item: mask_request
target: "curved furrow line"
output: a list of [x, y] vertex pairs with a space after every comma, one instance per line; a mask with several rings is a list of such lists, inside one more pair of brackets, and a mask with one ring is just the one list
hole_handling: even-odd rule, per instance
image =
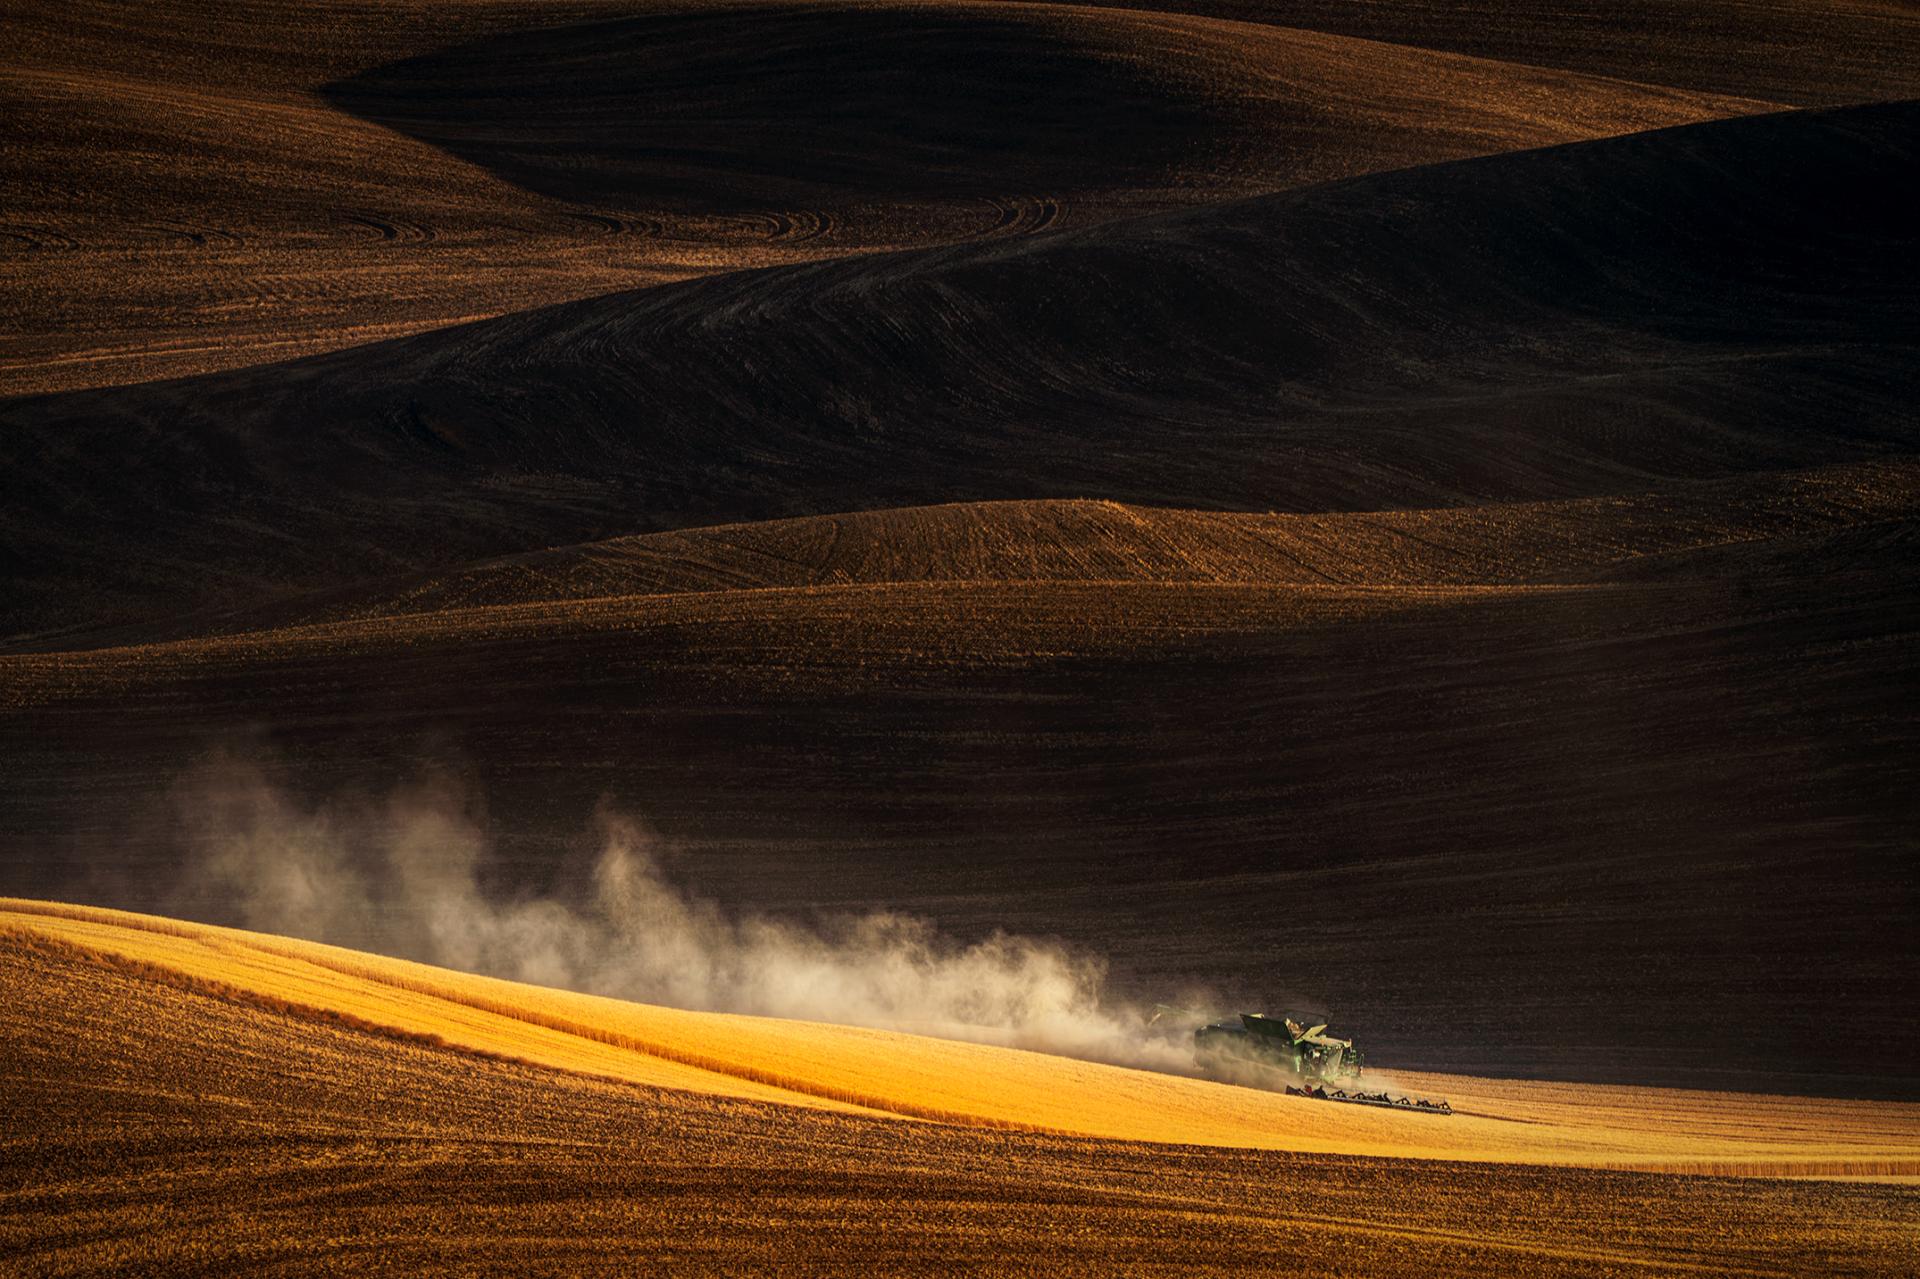
[[388, 242], [426, 242], [436, 239], [434, 229], [422, 223], [364, 212], [344, 211], [336, 214], [337, 220], [351, 226], [359, 227]]
[[1060, 201], [1047, 197], [1013, 196], [991, 197], [987, 202], [994, 216], [994, 221], [982, 234], [982, 238], [1025, 235], [1048, 229], [1058, 220], [1060, 213]]
[[81, 248], [81, 241], [53, 227], [42, 224], [10, 223], [0, 223], [0, 236], [32, 251], [51, 250], [69, 250]]
[[788, 210], [783, 215], [785, 229], [773, 237], [776, 242], [787, 244], [797, 244], [830, 237], [838, 225], [838, 219], [831, 213], [820, 210]]
[[215, 245], [239, 246], [245, 243], [244, 236], [224, 229], [173, 224], [153, 224], [135, 229], [181, 241], [198, 248], [204, 248]]

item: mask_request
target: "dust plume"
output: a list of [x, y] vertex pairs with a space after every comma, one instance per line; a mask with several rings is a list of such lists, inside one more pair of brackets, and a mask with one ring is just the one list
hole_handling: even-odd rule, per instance
[[1191, 1072], [1190, 1044], [1183, 1031], [1107, 994], [1105, 961], [1050, 941], [997, 932], [973, 943], [949, 938], [923, 918], [887, 911], [803, 921], [728, 909], [673, 882], [667, 851], [643, 823], [606, 804], [593, 817], [591, 870], [577, 899], [496, 893], [485, 886], [492, 855], [477, 794], [447, 774], [432, 775], [388, 794], [308, 806], [269, 783], [256, 766], [225, 759], [197, 770], [174, 789], [189, 856], [168, 910], [261, 931], [356, 947], [487, 975], [684, 1008], [826, 1021], [981, 1041], [1151, 1069]]

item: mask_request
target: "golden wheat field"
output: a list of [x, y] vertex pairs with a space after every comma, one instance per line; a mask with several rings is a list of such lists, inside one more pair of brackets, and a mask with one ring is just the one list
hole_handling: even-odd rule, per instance
[[1345, 1268], [1383, 1274], [1481, 1262], [1542, 1273], [1713, 1268], [1725, 1273], [1897, 1270], [1920, 1224], [1909, 1184], [1920, 1172], [1920, 1107], [1426, 1076], [1410, 1082], [1453, 1098], [1452, 1117], [1376, 1112], [1226, 1085], [890, 1032], [656, 1008], [491, 980], [319, 945], [98, 909], [13, 901], [3, 908], [8, 1051], [0, 1081], [17, 1118], [4, 1137], [9, 1256], [34, 1273], [85, 1273], [189, 1256], [217, 1241], [221, 1255], [275, 1270], [525, 1267], [538, 1273], [609, 1264], [666, 1271], [697, 1260], [727, 1268], [939, 1270], [1005, 1258], [1009, 1246], [1092, 1270], [1263, 1264], [1305, 1247]]

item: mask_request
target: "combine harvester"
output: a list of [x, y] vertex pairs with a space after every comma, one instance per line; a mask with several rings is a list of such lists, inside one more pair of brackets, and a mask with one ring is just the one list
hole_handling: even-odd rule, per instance
[[1247, 1013], [1200, 1027], [1195, 1033], [1195, 1061], [1208, 1076], [1243, 1083], [1250, 1077], [1271, 1087], [1280, 1084], [1288, 1095], [1355, 1104], [1446, 1115], [1452, 1113], [1450, 1103], [1341, 1087], [1342, 1082], [1359, 1080], [1363, 1058], [1350, 1040], [1328, 1036], [1326, 1022], [1311, 1023], [1309, 1018]]

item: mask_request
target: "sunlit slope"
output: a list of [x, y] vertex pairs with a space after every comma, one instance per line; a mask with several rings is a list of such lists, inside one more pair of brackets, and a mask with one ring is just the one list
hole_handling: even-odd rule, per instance
[[72, 698], [153, 694], [172, 699], [194, 685], [279, 678], [341, 664], [365, 669], [409, 654], [415, 660], [493, 666], [502, 652], [546, 650], [549, 657], [519, 671], [513, 683], [530, 691], [535, 669], [558, 675], [554, 695], [574, 682], [552, 666], [586, 660], [599, 678], [623, 682], [643, 670], [690, 674], [743, 688], [789, 685], [848, 691], [878, 676], [883, 683], [1031, 669], [1081, 657], [1133, 660], [1200, 658], [1211, 644], [1299, 634], [1465, 604], [1520, 600], [1529, 594], [1612, 593], [1585, 588], [1267, 586], [1243, 583], [936, 581], [565, 599], [306, 624], [199, 639], [0, 656], [0, 705], [22, 711]]
[[1588, 1165], [1709, 1165], [1738, 1174], [1920, 1175], [1920, 1106], [1606, 1089], [1588, 1109], [1578, 1087], [1501, 1085], [1447, 1077], [1422, 1078], [1422, 1085], [1446, 1090], [1465, 1113], [1442, 1118], [1337, 1106], [1260, 1091], [985, 1046], [880, 1031], [677, 1011], [475, 977], [323, 946], [89, 908], [8, 902], [0, 919], [10, 930], [55, 938], [303, 1015], [333, 1015], [545, 1066], [724, 1096], [859, 1109], [959, 1123], [1131, 1140], [1317, 1152]]
[[[1668, 487], [1619, 497], [1407, 511], [1287, 515], [1182, 510], [1090, 501], [972, 503], [842, 514], [629, 536], [484, 561], [439, 574], [396, 578], [245, 609], [92, 632], [84, 647], [148, 647], [158, 641], [256, 633], [214, 648], [239, 653], [289, 644], [338, 644], [415, 631], [423, 637], [547, 625], [601, 626], [622, 618], [789, 613], [794, 626], [832, 613], [835, 597], [869, 609], [876, 628], [897, 603], [949, 609], [954, 627], [947, 643], [980, 646], [979, 651], [1126, 649], [1152, 632], [1155, 618], [1186, 617], [1198, 635], [1238, 615], [1241, 627], [1329, 620], [1430, 601], [1490, 596], [1490, 588], [1594, 585], [1614, 581], [1722, 581], [1783, 573], [1846, 572], [1887, 559], [1877, 542], [1904, 537], [1920, 512], [1920, 463], [1899, 459]], [[1012, 632], [994, 630], [981, 616], [1002, 617], [1013, 600], [1032, 619]], [[777, 594], [713, 601], [649, 601], [646, 597], [747, 591]], [[1130, 602], [1115, 610], [1099, 597], [1118, 591]]]
[[1629, 587], [1693, 582], [1716, 592], [1735, 582], [1888, 570], [1920, 517], [1920, 463], [1896, 459], [1794, 472], [1764, 473], [1614, 497], [1425, 510], [1293, 515], [1178, 510], [1089, 501], [971, 503], [811, 517], [624, 537], [481, 562], [438, 576], [398, 579], [231, 613], [94, 633], [85, 647], [0, 657], [6, 700], [16, 707], [148, 682], [199, 679], [296, 662], [500, 643], [573, 643], [595, 635], [631, 635], [639, 659], [684, 660], [642, 636], [700, 632], [699, 662], [737, 677], [826, 678], [854, 652], [905, 668], [1023, 667], [1078, 656], [1138, 659], [1196, 654], [1212, 641], [1361, 625], [1398, 614], [1480, 603], [1644, 599]]
[[[923, 583], [1114, 583], [1326, 587], [1474, 587], [1588, 583], [1618, 578], [1719, 579], [1757, 571], [1739, 556], [1772, 554], [1781, 571], [1815, 572], [1818, 542], [1837, 538], [1886, 536], [1920, 518], [1920, 463], [1905, 458], [1802, 472], [1769, 473], [1609, 498], [1405, 511], [1296, 515], [1195, 511], [1083, 501], [977, 503], [866, 512], [630, 536], [491, 560], [435, 576], [377, 584], [223, 617], [182, 620], [160, 630], [235, 630], [624, 596]], [[1786, 561], [1795, 547], [1811, 558], [1796, 569]]]
[[1505, 1163], [1423, 1161], [1120, 1142], [871, 1115], [814, 1103], [778, 1104], [542, 1067], [302, 1008], [10, 928], [0, 938], [0, 1167], [0, 1257], [8, 1267], [51, 1276], [241, 1267], [287, 1274], [684, 1273], [690, 1269], [883, 1274], [949, 1269], [1027, 1273], [1041, 1266], [1085, 1274], [1244, 1272], [1250, 1264], [1282, 1269], [1311, 1254], [1380, 1276], [1519, 1269], [1535, 1275], [1662, 1274], [1686, 1264], [1719, 1273], [1902, 1273], [1915, 1221], [1909, 1188], [1860, 1182], [1694, 1177]]
[[1894, 0], [1566, 0], [1296, 0], [1095, 0], [1127, 8], [1183, 11], [1315, 29], [1406, 45], [1753, 96], [1809, 107], [1920, 96], [1920, 13]]
[[1203, 19], [979, 4], [737, 7], [600, 0], [566, 8], [519, 1], [380, 5], [33, 4], [12, 6], [0, 81], [0, 287], [12, 323], [0, 356], [0, 393], [129, 382], [266, 361], [707, 271], [1027, 231], [1375, 170], [1740, 113], [1759, 104], [1348, 39]]
[[7, 402], [0, 445], [17, 493], [0, 524], [0, 548], [35, 566], [11, 601], [10, 632], [177, 613], [638, 531], [965, 500], [1082, 497], [1250, 511], [1370, 510], [1631, 493], [1664, 482], [1856, 461], [1910, 447], [1916, 324], [1913, 106], [1738, 119], [1358, 178], [1257, 199], [1019, 240], [747, 272], [591, 300], [279, 366], [166, 383]]

